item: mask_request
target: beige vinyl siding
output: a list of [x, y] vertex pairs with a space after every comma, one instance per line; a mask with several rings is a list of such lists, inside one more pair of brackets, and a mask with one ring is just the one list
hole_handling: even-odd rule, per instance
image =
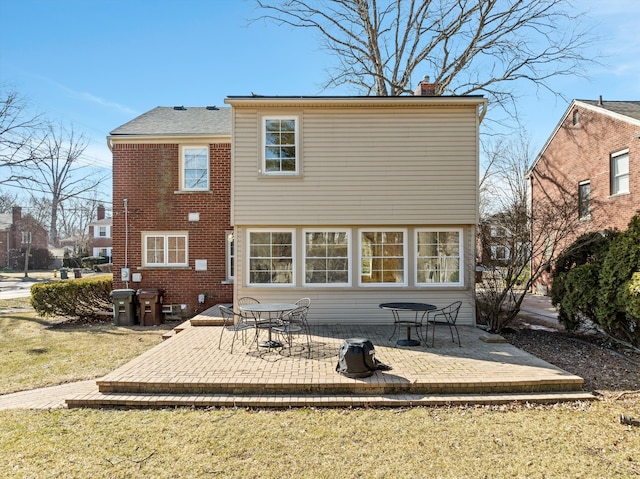
[[[267, 225], [271, 224], [288, 225], [420, 224], [424, 225], [471, 224], [476, 222], [477, 200], [477, 112], [475, 104], [465, 107], [343, 108], [334, 109], [305, 107], [289, 109], [259, 109], [234, 107], [234, 135], [233, 224]], [[262, 177], [259, 173], [261, 162], [261, 117], [268, 114], [299, 115], [301, 176], [296, 177]]]
[[[296, 285], [275, 288], [268, 286], [247, 286], [246, 269], [246, 255], [237, 255], [234, 283], [234, 297], [252, 296], [262, 302], [294, 302], [303, 297], [311, 297], [312, 303], [309, 314], [309, 321], [316, 323], [330, 323], [391, 324], [391, 312], [378, 309], [378, 304], [393, 301], [410, 301], [431, 303], [441, 307], [458, 300], [463, 301], [458, 324], [475, 325], [474, 285], [475, 263], [475, 225], [455, 225], [463, 229], [463, 239], [464, 259], [463, 264], [464, 286], [449, 287], [445, 286], [415, 287], [415, 262], [413, 238], [414, 234], [414, 227], [408, 227], [407, 246], [408, 267], [406, 271], [408, 286], [358, 286], [358, 268], [359, 254], [357, 238], [359, 227], [352, 227], [352, 287], [326, 287], [302, 286], [302, 279], [304, 274], [302, 228], [295, 228], [296, 240], [295, 260], [296, 264]], [[245, 251], [246, 228], [236, 226], [236, 251]], [[325, 228], [331, 231], [332, 225]]]

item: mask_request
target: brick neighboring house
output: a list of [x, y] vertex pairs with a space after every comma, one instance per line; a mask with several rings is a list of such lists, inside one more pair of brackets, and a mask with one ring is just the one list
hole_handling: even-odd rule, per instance
[[[575, 219], [578, 227], [575, 235], [571, 236], [556, 252], [574, 241], [580, 233], [592, 231], [600, 231], [613, 228], [625, 230], [630, 219], [640, 210], [640, 101], [605, 101], [600, 100], [573, 100], [530, 169], [530, 195], [535, 228], [536, 206], [544, 199], [573, 203], [575, 207]], [[548, 274], [538, 284], [542, 293], [551, 285]], [[543, 262], [551, 258], [538, 258]]]
[[16, 264], [17, 253], [26, 247], [30, 241], [32, 250], [48, 248], [48, 237], [46, 229], [41, 225], [30, 215], [22, 215], [22, 208], [18, 206], [14, 206], [11, 214], [0, 214], [0, 267], [5, 268], [23, 268], [24, 264]]
[[[216, 304], [232, 301], [232, 276], [233, 244], [228, 240], [232, 229], [230, 225], [231, 121], [230, 108], [204, 107], [158, 107], [111, 131], [108, 141], [113, 157], [113, 268], [115, 289], [129, 288], [136, 289], [158, 288], [164, 290], [164, 304], [179, 304], [181, 315], [188, 317]], [[122, 281], [122, 268], [130, 268], [130, 281]]]
[[97, 207], [97, 220], [88, 225], [89, 246], [89, 254], [92, 256], [108, 258], [111, 262], [112, 254], [112, 218], [105, 218], [105, 208], [102, 204]]

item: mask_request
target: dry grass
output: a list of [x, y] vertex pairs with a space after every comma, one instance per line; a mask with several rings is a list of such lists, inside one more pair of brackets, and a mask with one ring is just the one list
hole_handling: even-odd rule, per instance
[[365, 410], [307, 409], [278, 411], [266, 410], [146, 410], [140, 411], [104, 410], [0, 411], [0, 477], [126, 478], [169, 477], [282, 478], [359, 478], [429, 477], [434, 478], [486, 477], [497, 478], [582, 478], [635, 477], [640, 475], [640, 429], [618, 424], [617, 415], [625, 409], [625, 402], [604, 402], [600, 403], [558, 405], [550, 407], [494, 407], [391, 410], [387, 409]]
[[[33, 310], [24, 309], [3, 313], [0, 317], [0, 371], [4, 372], [0, 377], [0, 394], [74, 381], [99, 377], [132, 359], [161, 341], [161, 336], [166, 328], [131, 328], [115, 327], [111, 322], [91, 325], [76, 325], [56, 324], [38, 317]], [[3, 302], [4, 308], [19, 306], [25, 299]]]

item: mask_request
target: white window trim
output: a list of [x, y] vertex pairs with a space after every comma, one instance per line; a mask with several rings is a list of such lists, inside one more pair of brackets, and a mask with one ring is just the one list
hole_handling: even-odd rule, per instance
[[[337, 228], [310, 228], [302, 230], [303, 268], [303, 286], [308, 287], [316, 287], [321, 288], [334, 287], [338, 288], [347, 287], [351, 287], [352, 283], [352, 236], [351, 229]], [[306, 253], [306, 234], [314, 232], [332, 232], [345, 233], [347, 236], [347, 282], [343, 283], [307, 283], [306, 278], [306, 262], [307, 258]]]
[[[630, 158], [629, 153], [629, 149], [627, 148], [610, 154], [610, 180], [611, 184], [610, 188], [611, 192], [611, 196], [622, 195], [630, 193], [630, 173], [631, 165], [629, 164]], [[627, 155], [627, 171], [626, 175], [628, 179], [627, 183], [628, 185], [627, 190], [614, 191], [614, 186], [616, 182], [616, 178], [620, 177], [621, 175], [614, 176], [614, 163], [616, 159], [620, 157]]]
[[[432, 288], [455, 287], [463, 287], [465, 286], [464, 235], [464, 230], [461, 228], [418, 228], [414, 230], [414, 281], [416, 286]], [[418, 282], [418, 261], [419, 257], [418, 246], [418, 234], [422, 232], [459, 232], [459, 282], [435, 283], [430, 283]]]
[[[289, 228], [252, 228], [246, 230], [245, 242], [246, 246], [244, 254], [245, 262], [245, 271], [246, 283], [248, 286], [260, 288], [290, 288], [296, 286], [296, 230]], [[251, 248], [250, 237], [250, 233], [262, 232], [279, 233], [284, 232], [291, 233], [292, 243], [291, 245], [292, 249], [292, 279], [291, 283], [252, 283], [250, 280], [250, 252]]]
[[[180, 150], [180, 170], [179, 174], [180, 178], [180, 191], [196, 191], [201, 192], [210, 190], [210, 177], [211, 173], [210, 156], [210, 150], [209, 145], [199, 145], [181, 145]], [[200, 188], [187, 188], [185, 184], [186, 180], [185, 169], [185, 152], [190, 149], [202, 149], [206, 150], [207, 162], [206, 187]]]
[[[300, 136], [300, 132], [301, 124], [299, 115], [266, 115], [261, 117], [261, 151], [260, 155], [261, 161], [259, 173], [260, 175], [269, 177], [296, 176], [301, 176], [301, 159]], [[296, 166], [294, 172], [284, 172], [280, 171], [276, 172], [267, 172], [266, 167], [266, 122], [269, 120], [294, 120], [295, 124], [294, 139], [294, 144], [296, 153], [295, 162]]]
[[[188, 266], [189, 262], [189, 241], [188, 232], [183, 231], [171, 232], [144, 231], [142, 234], [142, 266], [152, 268], [156, 267], [161, 268], [183, 268]], [[168, 237], [185, 237], [185, 263], [168, 263], [165, 259], [165, 263], [147, 263], [147, 242], [146, 240], [148, 236], [164, 237], [164, 244], [165, 258], [168, 259]]]
[[232, 243], [234, 247], [233, 250], [234, 253], [233, 258], [234, 259], [233, 263], [237, 268], [237, 251], [235, 247], [235, 238], [233, 230], [227, 230], [225, 236], [225, 271], [226, 281], [230, 282], [234, 282], [234, 272], [231, 268], [231, 259]]
[[[358, 230], [358, 286], [363, 287], [388, 287], [392, 288], [408, 286], [408, 260], [407, 256], [408, 252], [407, 248], [408, 236], [408, 229], [404, 228], [362, 228]], [[362, 268], [363, 257], [362, 256], [362, 232], [372, 232], [376, 233], [385, 232], [399, 232], [403, 233], [403, 261], [404, 281], [401, 283], [386, 283], [382, 282], [376, 283], [362, 283], [362, 277], [363, 273]]]

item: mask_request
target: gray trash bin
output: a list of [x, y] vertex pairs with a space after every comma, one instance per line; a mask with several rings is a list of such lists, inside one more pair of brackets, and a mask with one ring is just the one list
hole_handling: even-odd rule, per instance
[[114, 324], [117, 326], [130, 326], [136, 324], [137, 320], [136, 315], [136, 291], [132, 289], [120, 289], [118, 290], [113, 290], [110, 295], [112, 299], [114, 320]]
[[64, 268], [60, 268], [60, 279], [68, 279], [68, 269], [63, 267]]

